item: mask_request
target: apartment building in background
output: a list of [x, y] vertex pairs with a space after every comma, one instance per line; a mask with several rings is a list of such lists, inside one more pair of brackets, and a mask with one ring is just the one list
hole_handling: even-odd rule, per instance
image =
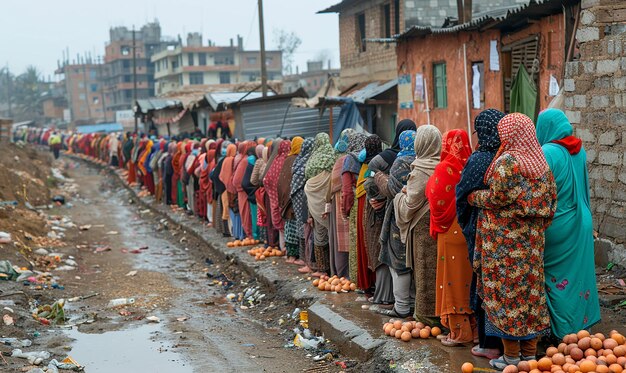
[[299, 73], [297, 66], [296, 69], [296, 74], [284, 76], [283, 83], [283, 93], [292, 93], [296, 91], [300, 88], [304, 89], [311, 98], [324, 86], [329, 77], [339, 78], [340, 69], [332, 69], [329, 60], [327, 69], [324, 68], [324, 61], [307, 61], [307, 71]]
[[[169, 46], [152, 55], [151, 61], [154, 65], [154, 74], [155, 82], [153, 95], [159, 96], [174, 92], [189, 90], [200, 90], [229, 89], [238, 84], [260, 81], [261, 76], [260, 51], [245, 51], [243, 47], [243, 38], [237, 36], [237, 44], [231, 39], [230, 46], [217, 46], [209, 40], [207, 45], [203, 44], [202, 35], [198, 33], [188, 33], [185, 46], [181, 41], [175, 46]], [[282, 80], [282, 51], [266, 51], [266, 61], [268, 80]]]
[[101, 78], [104, 64], [95, 62], [91, 58], [78, 56], [77, 60], [71, 61], [63, 61], [55, 72], [60, 78], [60, 84], [64, 92], [67, 102], [69, 112], [65, 117], [66, 121], [74, 125], [98, 123], [106, 120], [105, 103], [103, 97], [103, 88]]
[[137, 85], [137, 98], [142, 99], [152, 97], [154, 93], [155, 81], [154, 77], [155, 71], [154, 65], [151, 61], [151, 57], [156, 53], [170, 46], [178, 44], [177, 40], [164, 38], [161, 33], [161, 27], [157, 20], [143, 26], [134, 32], [134, 48], [133, 44], [133, 30], [126, 27], [114, 27], [109, 30], [110, 38], [105, 48], [105, 55], [104, 60], [105, 66], [103, 78], [107, 115], [114, 120], [117, 111], [127, 111], [132, 109], [134, 95], [133, 60], [133, 48], [135, 52], [135, 69]]

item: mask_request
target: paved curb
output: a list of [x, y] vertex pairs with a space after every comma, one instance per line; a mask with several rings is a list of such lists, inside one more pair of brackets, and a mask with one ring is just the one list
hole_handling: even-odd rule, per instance
[[153, 197], [138, 197], [137, 190], [126, 183], [115, 170], [81, 157], [65, 154], [65, 156], [74, 160], [82, 161], [93, 167], [104, 170], [131, 193], [138, 204], [165, 218], [182, 229], [185, 233], [193, 235], [205, 243], [212, 254], [216, 254], [238, 265], [253, 277], [270, 287], [274, 288], [278, 296], [290, 302], [296, 307], [308, 307], [309, 326], [313, 331], [321, 333], [335, 344], [343, 355], [363, 361], [367, 361], [373, 357], [376, 351], [387, 343], [386, 339], [375, 338], [366, 330], [341, 315], [323, 303], [324, 296], [323, 292], [311, 291], [313, 288], [309, 282], [302, 279], [301, 275], [293, 268], [285, 268], [281, 265], [271, 265], [268, 260], [261, 262], [257, 262], [244, 250], [237, 248], [230, 248], [226, 246], [227, 240], [220, 235], [214, 230], [201, 223], [197, 218], [181, 214], [175, 214], [166, 206], [162, 204], [156, 204]]

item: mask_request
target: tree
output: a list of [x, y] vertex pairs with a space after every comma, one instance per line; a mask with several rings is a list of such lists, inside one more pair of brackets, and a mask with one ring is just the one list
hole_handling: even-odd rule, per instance
[[294, 56], [295, 52], [299, 47], [301, 45], [302, 41], [298, 35], [294, 32], [289, 32], [283, 29], [278, 30], [274, 30], [274, 40], [277, 45], [278, 50], [282, 51], [283, 71], [284, 74], [292, 74], [293, 72]]
[[28, 66], [23, 74], [19, 75], [15, 80], [14, 91], [15, 101], [17, 108], [17, 112], [24, 117], [29, 117], [31, 118], [40, 116], [42, 113], [42, 107], [39, 101], [41, 93], [40, 89], [41, 85], [41, 73], [33, 66]]

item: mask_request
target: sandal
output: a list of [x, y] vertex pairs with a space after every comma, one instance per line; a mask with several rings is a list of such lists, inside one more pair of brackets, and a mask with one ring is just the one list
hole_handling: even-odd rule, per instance
[[482, 348], [478, 345], [475, 345], [471, 350], [472, 355], [479, 357], [483, 357], [492, 360], [490, 359], [495, 359], [499, 358], [500, 354], [500, 352], [498, 349], [494, 349]]

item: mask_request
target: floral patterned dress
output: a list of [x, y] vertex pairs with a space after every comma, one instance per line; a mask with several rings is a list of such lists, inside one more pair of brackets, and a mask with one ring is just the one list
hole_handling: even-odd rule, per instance
[[477, 234], [474, 263], [475, 271], [478, 275], [478, 293], [484, 300], [483, 306], [487, 316], [487, 335], [516, 340], [527, 340], [550, 331], [550, 321], [544, 284], [543, 255], [546, 229], [549, 225], [556, 209], [556, 187], [552, 173], [548, 171], [537, 179], [528, 179], [522, 176], [519, 164], [513, 155], [505, 155], [496, 161], [494, 173], [488, 183], [490, 189], [475, 191], [470, 195], [468, 201], [472, 205], [483, 209], [478, 219]]

